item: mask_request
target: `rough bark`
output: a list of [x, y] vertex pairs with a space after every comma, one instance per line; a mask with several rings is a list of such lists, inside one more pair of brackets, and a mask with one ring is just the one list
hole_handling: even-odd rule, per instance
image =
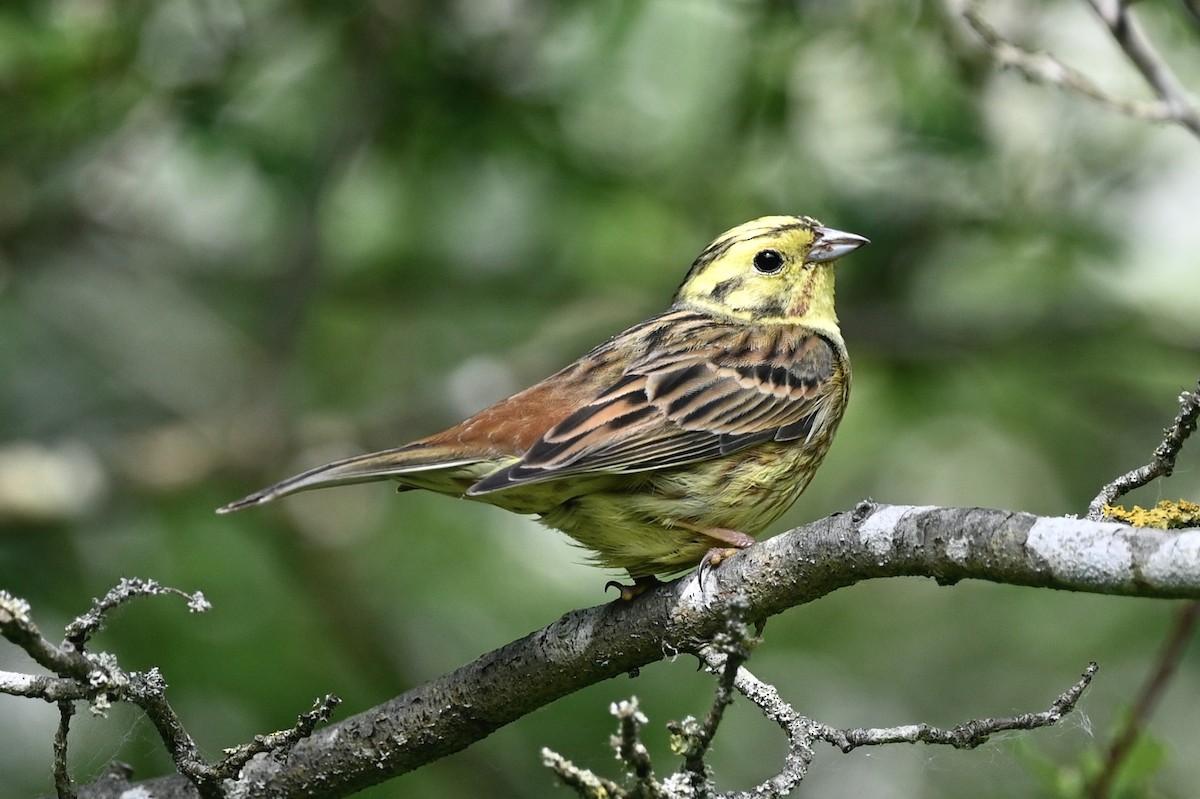
[[[1169, 598], [1200, 598], [1200, 529], [1164, 531], [1070, 518], [1050, 518], [1000, 510], [880, 505], [864, 501], [852, 512], [837, 514], [782, 534], [736, 555], [701, 575], [691, 574], [630, 601], [571, 611], [550, 625], [376, 707], [316, 731], [282, 762], [261, 755], [248, 764], [239, 780], [226, 786], [231, 797], [338, 797], [400, 775], [466, 747], [516, 719], [578, 689], [697, 647], [712, 638], [726, 622], [728, 601], [739, 596], [748, 604], [747, 619], [762, 619], [863, 580], [896, 576], [929, 576], [946, 585], [965, 579], [1116, 595]], [[195, 796], [182, 777], [139, 783], [153, 797]], [[80, 790], [81, 798], [119, 797], [120, 791], [97, 784]]]

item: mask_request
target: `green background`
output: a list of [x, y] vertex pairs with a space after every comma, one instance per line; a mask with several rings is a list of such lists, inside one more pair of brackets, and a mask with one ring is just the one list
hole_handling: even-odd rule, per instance
[[[582, 607], [605, 601], [604, 580], [561, 535], [493, 508], [374, 485], [296, 496], [275, 506], [217, 518], [214, 507], [310, 465], [429, 434], [563, 366], [599, 340], [664, 307], [691, 260], [719, 232], [761, 214], [806, 213], [873, 240], [839, 266], [839, 310], [854, 363], [854, 397], [826, 465], [777, 531], [873, 498], [883, 502], [1001, 507], [1045, 514], [1081, 514], [1102, 483], [1147, 459], [1200, 370], [1200, 141], [1180, 129], [1125, 119], [1088, 101], [996, 71], [940, 5], [914, 2], [551, 2], [547, 0], [308, 2], [33, 0], [0, 6], [0, 586], [27, 599], [50, 637], [125, 574], [205, 592], [215, 609], [190, 617], [178, 599], [141, 600], [119, 611], [94, 642], [133, 669], [162, 668], [176, 708], [208, 754], [287, 725], [320, 694], [339, 693], [344, 718]], [[802, 797], [1072, 796], [1073, 775], [1108, 739], [1150, 667], [1172, 617], [1172, 603], [906, 578], [858, 585], [774, 619], [750, 665], [804, 712], [835, 726], [941, 723], [1045, 708], [1095, 658], [1102, 670], [1078, 712], [1056, 729], [1001, 736], [972, 753], [917, 746], [819, 755]], [[674, 768], [663, 724], [708, 708], [712, 683], [687, 657], [578, 692], [470, 748], [363, 796], [566, 796], [539, 762], [542, 745], [612, 777], [610, 702], [637, 694], [660, 773]], [[1052, 50], [1117, 93], [1147, 93], [1084, 4], [1065, 1], [987, 6], [996, 23], [1031, 48]], [[1193, 796], [1200, 781], [1200, 656], [1193, 645], [1139, 755], [1135, 795]], [[0, 698], [0, 784], [6, 797], [47, 793], [56, 711], [42, 702]], [[135, 710], [118, 706], [103, 720], [77, 716], [71, 763], [82, 781], [121, 758], [145, 777], [170, 770], [157, 738]], [[718, 787], [747, 788], [775, 772], [784, 751], [778, 731], [739, 701], [716, 740]], [[1187, 84], [1200, 86], [1196, 29], [1169, 3], [1138, 3], [1137, 12]], [[1181, 459], [1178, 474], [1128, 499], [1200, 498], [1200, 442]], [[24, 654], [0, 645], [0, 669], [30, 670]]]

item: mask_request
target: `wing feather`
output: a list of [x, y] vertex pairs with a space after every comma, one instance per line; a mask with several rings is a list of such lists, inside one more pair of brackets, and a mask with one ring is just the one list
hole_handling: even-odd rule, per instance
[[807, 328], [774, 326], [765, 328], [714, 325], [704, 330], [702, 341], [693, 326], [686, 340], [665, 340], [660, 329], [649, 353], [633, 361], [622, 375], [592, 400], [567, 416], [536, 441], [518, 461], [485, 477], [467, 491], [471, 496], [519, 485], [590, 473], [628, 473], [679, 466], [730, 453], [766, 441], [793, 441], [811, 435], [831, 400], [839, 403], [846, 389], [839, 366], [845, 357], [844, 347]]

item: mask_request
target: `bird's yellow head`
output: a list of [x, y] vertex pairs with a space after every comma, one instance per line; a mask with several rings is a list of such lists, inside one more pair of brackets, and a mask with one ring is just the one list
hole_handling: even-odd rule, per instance
[[734, 227], [716, 239], [697, 257], [677, 293], [673, 307], [700, 310], [718, 316], [759, 323], [785, 323], [802, 324], [822, 332], [837, 333], [837, 319], [834, 307], [834, 285], [833, 264], [839, 258], [869, 242], [865, 237], [824, 227], [814, 218], [802, 216], [768, 216]]

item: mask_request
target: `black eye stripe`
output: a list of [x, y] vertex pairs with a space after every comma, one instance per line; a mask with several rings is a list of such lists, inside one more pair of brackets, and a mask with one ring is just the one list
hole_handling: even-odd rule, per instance
[[784, 264], [784, 259], [782, 255], [779, 251], [772, 249], [765, 249], [756, 253], [753, 259], [754, 268], [759, 272], [765, 274], [772, 274], [781, 270]]

